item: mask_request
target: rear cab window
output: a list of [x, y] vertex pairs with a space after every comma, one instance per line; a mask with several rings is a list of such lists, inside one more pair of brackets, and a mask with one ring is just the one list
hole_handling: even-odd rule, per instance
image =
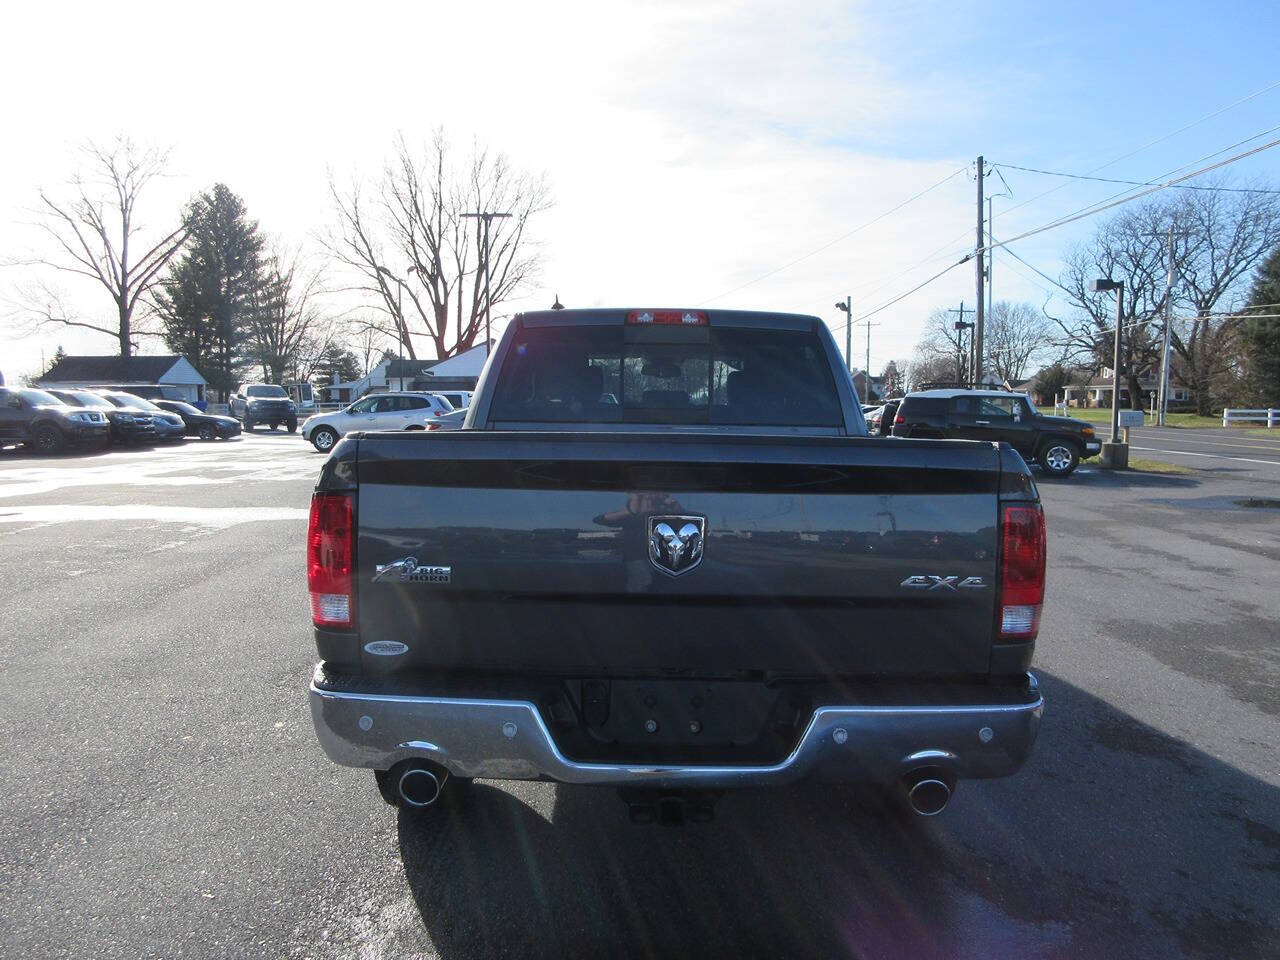
[[844, 423], [830, 366], [817, 333], [806, 331], [727, 327], [644, 327], [618, 326], [549, 326], [523, 329], [515, 336], [499, 376], [490, 417], [492, 421], [539, 423], [639, 423], [817, 427], [841, 427]]

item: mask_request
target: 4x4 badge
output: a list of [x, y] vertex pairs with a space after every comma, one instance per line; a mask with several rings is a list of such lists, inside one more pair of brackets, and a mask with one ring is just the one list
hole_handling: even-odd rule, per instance
[[963, 578], [956, 576], [914, 575], [908, 577], [901, 582], [900, 586], [905, 588], [927, 590], [946, 589], [954, 591], [958, 589], [979, 589], [987, 586], [982, 577], [972, 576]]

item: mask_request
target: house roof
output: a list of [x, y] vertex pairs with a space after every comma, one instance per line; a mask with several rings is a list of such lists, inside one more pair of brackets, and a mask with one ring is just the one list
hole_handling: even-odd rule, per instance
[[[1110, 388], [1113, 384], [1113, 378], [1098, 375], [1092, 377], [1084, 384], [1070, 385], [1080, 388], [1092, 388], [1101, 387]], [[1144, 389], [1148, 389], [1158, 383], [1158, 378], [1145, 374], [1139, 375], [1139, 385]], [[1128, 388], [1128, 378], [1124, 377], [1121, 385], [1124, 390]]]
[[1023, 396], [1023, 392], [1016, 392], [1000, 389], [966, 388], [938, 388], [912, 392], [908, 395], [915, 397], [940, 398], [945, 399], [960, 396], [1007, 397], [1016, 396]]
[[438, 359], [422, 360], [392, 358], [387, 363], [385, 378], [404, 379], [420, 376], [440, 362]]
[[130, 357], [110, 356], [65, 356], [59, 360], [40, 378], [40, 382], [145, 382], [156, 383], [176, 365], [185, 359], [179, 355], [139, 355]]

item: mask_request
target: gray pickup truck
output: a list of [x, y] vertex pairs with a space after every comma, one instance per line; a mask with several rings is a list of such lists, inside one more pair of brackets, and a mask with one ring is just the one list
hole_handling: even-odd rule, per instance
[[816, 781], [899, 785], [917, 813], [936, 814], [948, 803], [958, 779], [1007, 776], [1020, 769], [1034, 743], [1044, 702], [1029, 668], [1043, 600], [1046, 534], [1036, 487], [1022, 458], [1004, 443], [869, 438], [849, 376], [827, 327], [817, 317], [734, 311], [562, 310], [517, 315], [497, 344], [460, 431], [348, 434], [329, 455], [314, 493], [308, 533], [308, 580], [319, 656], [309, 689], [314, 725], [324, 750], [335, 763], [372, 769], [385, 800], [423, 808], [471, 778], [530, 779], [621, 787], [637, 820], [702, 815], [722, 789]]

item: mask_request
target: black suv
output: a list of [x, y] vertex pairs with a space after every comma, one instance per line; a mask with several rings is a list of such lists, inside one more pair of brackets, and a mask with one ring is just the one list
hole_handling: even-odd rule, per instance
[[118, 406], [99, 394], [88, 390], [56, 388], [47, 391], [59, 401], [69, 406], [101, 412], [108, 420], [110, 428], [110, 440], [124, 444], [141, 444], [154, 442], [157, 437], [157, 431], [153, 418], [147, 411], [140, 408], [124, 408]]
[[1064, 477], [1073, 472], [1082, 456], [1092, 456], [1100, 451], [1102, 445], [1095, 437], [1095, 426], [1080, 420], [1039, 414], [1026, 395], [990, 390], [939, 389], [908, 394], [902, 401], [894, 419], [893, 437], [964, 439], [1008, 442], [1028, 462], [1036, 461], [1050, 475]]
[[298, 423], [297, 408], [282, 386], [262, 383], [244, 384], [229, 400], [229, 414], [242, 422], [244, 431], [251, 431], [256, 424], [266, 423], [273, 429], [284, 423], [290, 433], [296, 432]]
[[0, 387], [0, 446], [25, 444], [39, 452], [49, 454], [61, 452], [69, 444], [79, 443], [106, 446], [110, 424], [102, 411], [72, 408], [44, 390]]

